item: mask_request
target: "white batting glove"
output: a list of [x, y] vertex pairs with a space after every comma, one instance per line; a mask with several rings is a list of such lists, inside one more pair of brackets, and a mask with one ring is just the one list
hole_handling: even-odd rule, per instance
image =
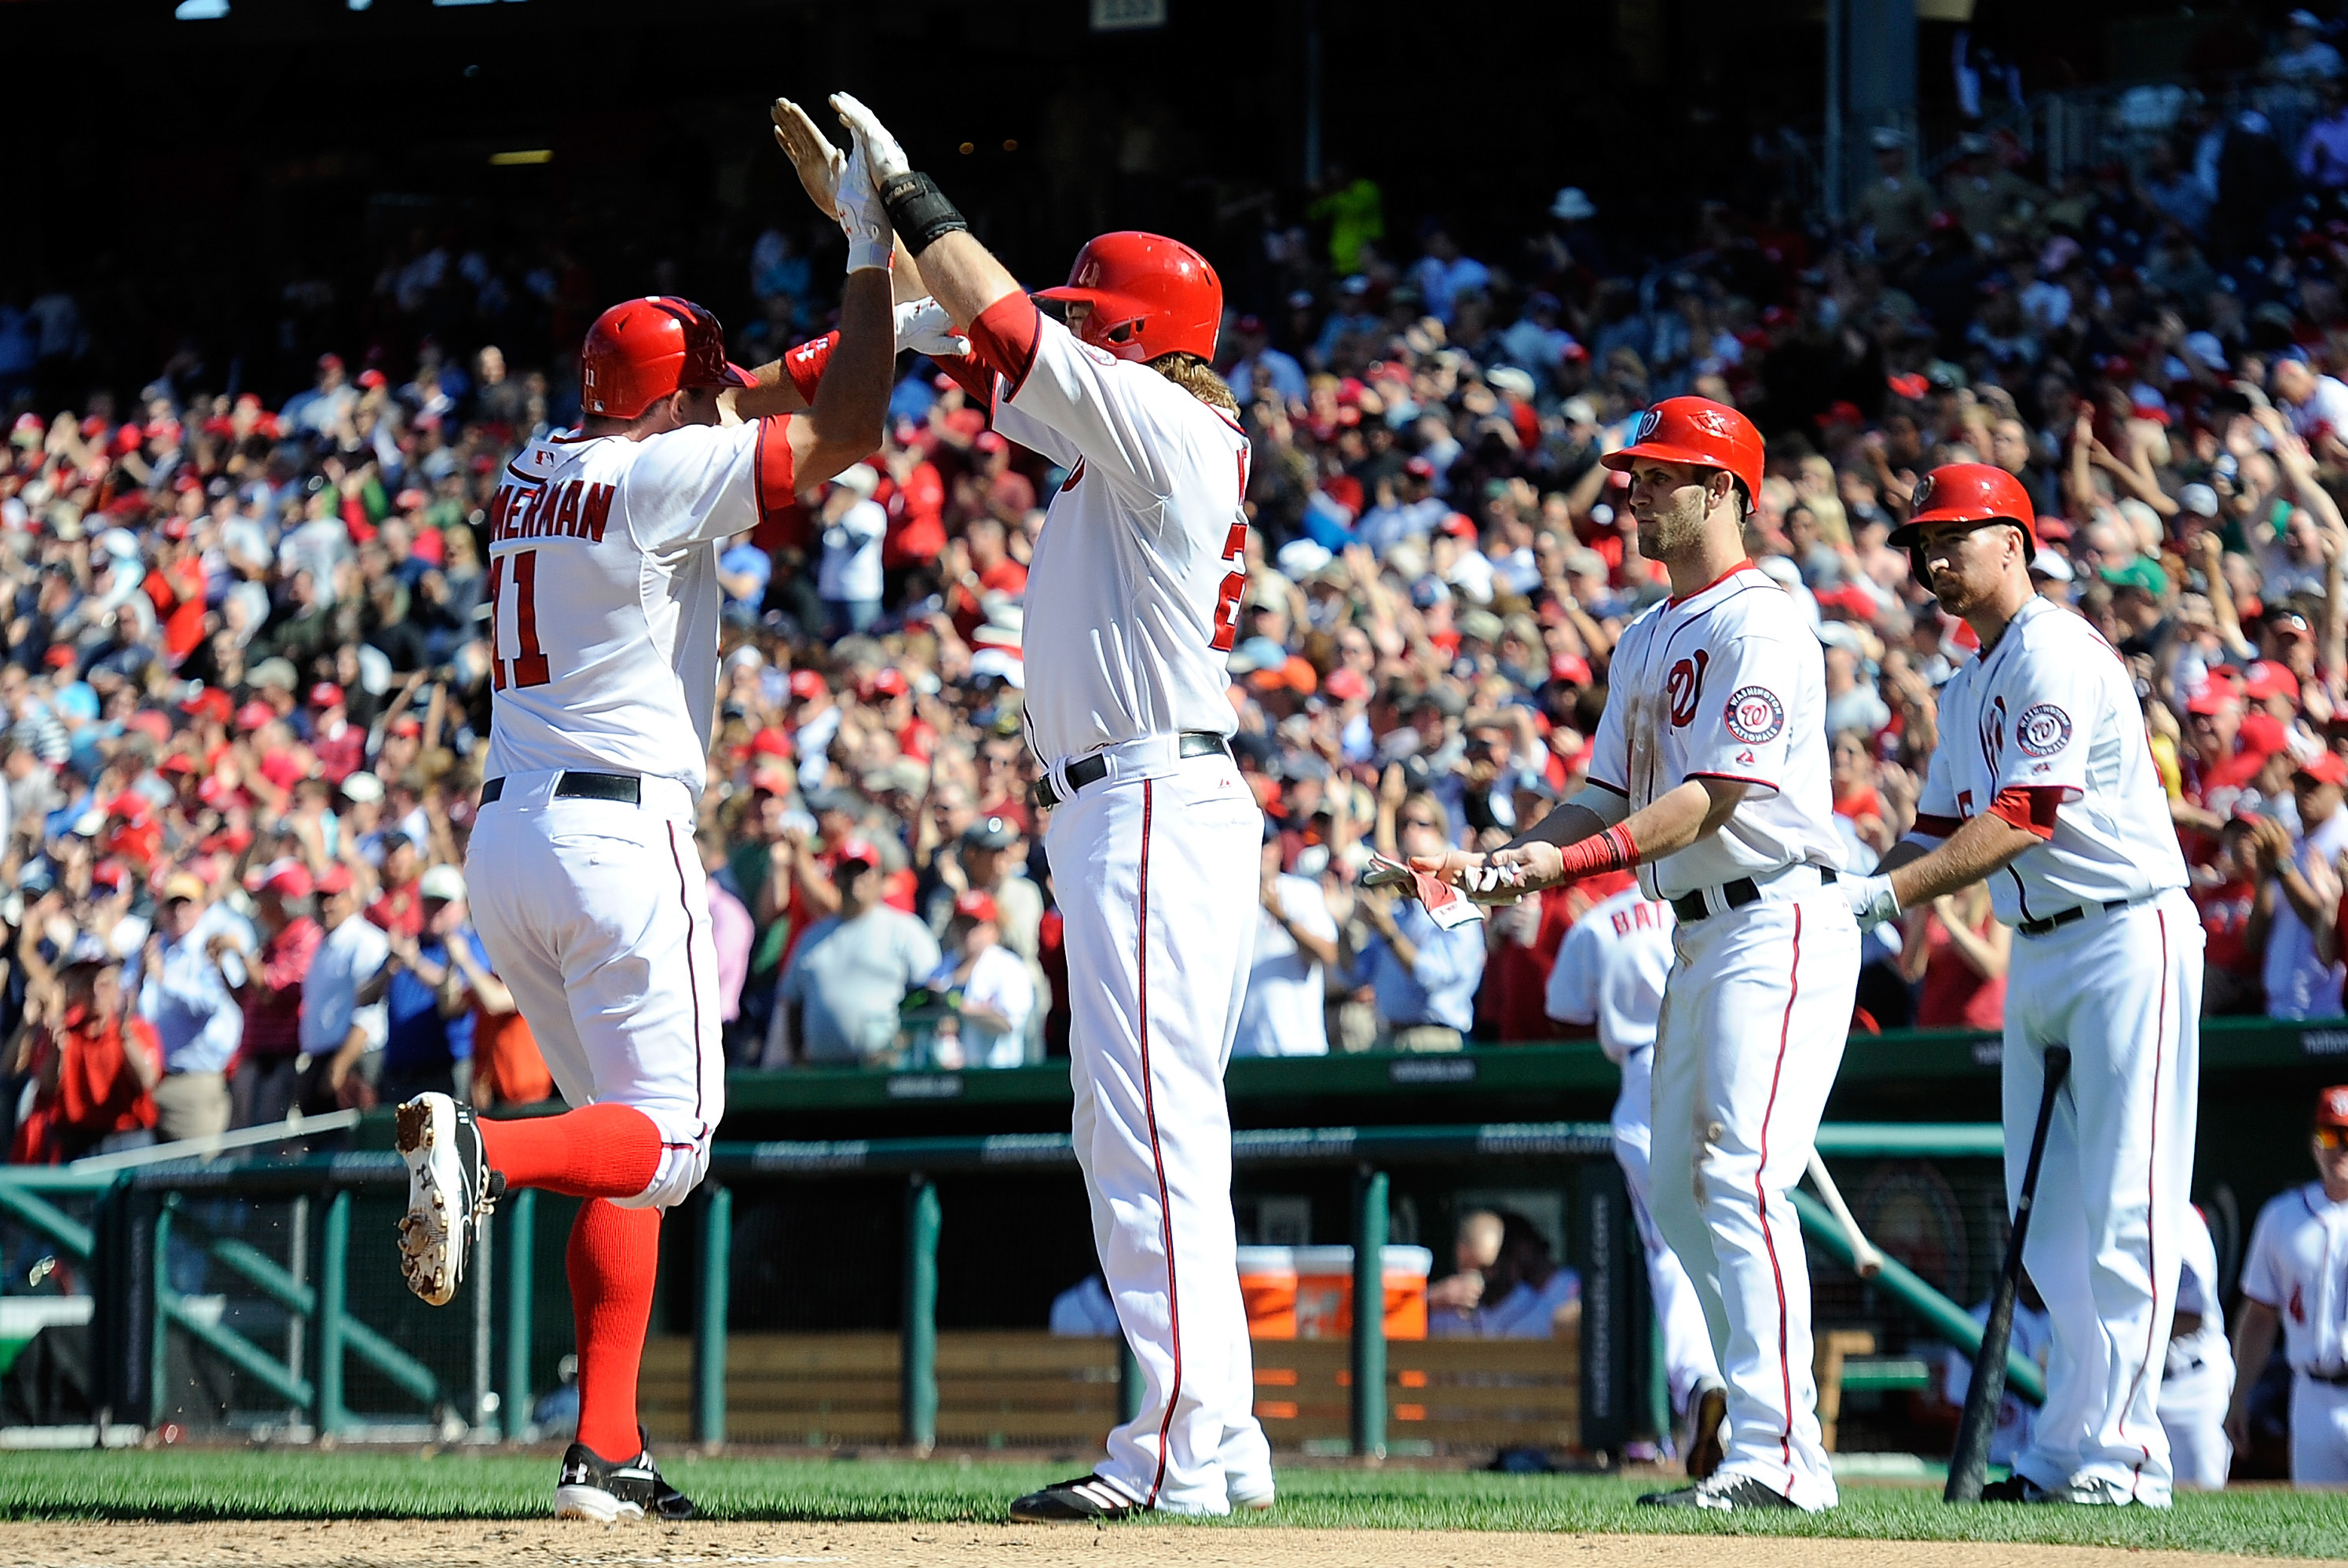
[[898, 353], [915, 352], [935, 358], [966, 356], [971, 346], [967, 338], [956, 331], [948, 312], [932, 298], [924, 298], [895, 305], [895, 348]]
[[1845, 876], [1838, 878], [1838, 885], [1843, 888], [1849, 901], [1849, 906], [1862, 934], [1898, 918], [1902, 913], [1889, 874], [1859, 878]]
[[871, 268], [886, 269], [891, 265], [893, 244], [893, 231], [869, 170], [864, 145], [860, 138], [856, 139], [836, 188], [839, 205], [838, 218], [849, 244], [848, 272], [852, 273]]
[[847, 93], [833, 94], [829, 100], [859, 149], [863, 151], [874, 184], [910, 171], [910, 162], [896, 139], [860, 100]]

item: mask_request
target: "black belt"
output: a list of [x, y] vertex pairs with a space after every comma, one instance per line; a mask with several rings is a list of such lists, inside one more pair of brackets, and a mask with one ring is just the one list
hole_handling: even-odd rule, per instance
[[2302, 1368], [2297, 1375], [2314, 1382], [2334, 1387], [2348, 1387], [2348, 1369], [2329, 1373], [2324, 1373]]
[[2105, 902], [2099, 905], [2090, 904], [2076, 906], [2045, 918], [2024, 921], [2013, 927], [2020, 935], [2034, 937], [2045, 934], [2062, 927], [2086, 918], [2091, 912], [2098, 908], [2108, 914], [2127, 909], [2135, 901], [2121, 899]]
[[[1064, 770], [1071, 795], [1104, 779], [1109, 770], [1107, 757], [1096, 752], [1068, 764]], [[1217, 753], [1229, 754], [1229, 746], [1225, 737], [1216, 732], [1185, 731], [1179, 736], [1178, 756], [1183, 759]], [[1047, 776], [1038, 782], [1036, 793], [1039, 803], [1048, 810], [1064, 800]]]
[[[555, 798], [590, 799], [634, 805], [642, 804], [642, 779], [639, 776], [570, 771], [561, 773], [551, 793]], [[504, 778], [489, 779], [481, 789], [479, 801], [484, 806], [502, 798]]]
[[[1762, 895], [1760, 886], [1752, 878], [1740, 878], [1720, 885], [1719, 892], [1723, 902], [1728, 909], [1740, 908], [1759, 901]], [[1682, 923], [1691, 923], [1708, 918], [1712, 912], [1701, 889], [1669, 901], [1676, 920]], [[1833, 868], [1817, 867], [1822, 885], [1830, 885], [1838, 879]]]

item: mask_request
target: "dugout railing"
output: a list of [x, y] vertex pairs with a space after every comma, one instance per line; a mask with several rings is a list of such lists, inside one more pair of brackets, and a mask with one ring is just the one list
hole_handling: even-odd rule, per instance
[[[94, 1309], [91, 1397], [99, 1442], [109, 1427], [159, 1428], [170, 1419], [170, 1355], [174, 1332], [304, 1419], [285, 1436], [346, 1438], [385, 1433], [383, 1412], [355, 1415], [348, 1389], [355, 1372], [368, 1375], [377, 1406], [389, 1397], [446, 1434], [520, 1439], [534, 1436], [537, 1397], [548, 1390], [538, 1318], [548, 1305], [535, 1192], [507, 1194], [473, 1259], [459, 1300], [435, 1315], [385, 1283], [406, 1170], [386, 1150], [243, 1161], [181, 1160], [100, 1171], [0, 1168], [0, 1215], [44, 1238], [84, 1272]], [[1656, 1430], [1658, 1388], [1642, 1254], [1607, 1125], [1594, 1122], [1243, 1130], [1233, 1134], [1234, 1166], [1251, 1175], [1282, 1167], [1351, 1172], [1355, 1301], [1380, 1301], [1391, 1177], [1405, 1171], [1517, 1163], [1569, 1168], [1570, 1259], [1583, 1287], [1571, 1405], [1580, 1449], [1616, 1456], [1637, 1429]], [[692, 1324], [690, 1436], [704, 1445], [727, 1441], [729, 1352], [734, 1344], [735, 1200], [844, 1180], [902, 1181], [903, 1216], [893, 1440], [922, 1452], [940, 1437], [939, 1250], [958, 1180], [1013, 1171], [1076, 1178], [1076, 1158], [1066, 1133], [719, 1144], [707, 1184], [681, 1213], [694, 1243], [679, 1250]], [[1344, 1449], [1365, 1456], [1388, 1451], [1393, 1385], [1382, 1314], [1357, 1311], [1335, 1381], [1345, 1408]], [[1818, 1139], [1828, 1158], [1996, 1160], [2003, 1150], [1994, 1124], [1828, 1124]], [[174, 1253], [191, 1249], [284, 1315], [278, 1348], [200, 1311], [174, 1284]], [[1890, 1259], [1873, 1287], [1940, 1340], [1970, 1353], [1980, 1332], [1958, 1304]], [[315, 1219], [273, 1255], [220, 1222], [244, 1205], [275, 1204]], [[1821, 1253], [1849, 1264], [1849, 1242], [1817, 1201], [1794, 1194], [1804, 1228]], [[464, 1341], [434, 1357], [410, 1343], [414, 1324], [449, 1325]], [[2008, 1360], [2012, 1387], [2034, 1403], [2043, 1387], [2037, 1368], [2017, 1354]], [[1138, 1393], [1138, 1373], [1123, 1355], [1118, 1407], [1130, 1410]], [[354, 1215], [364, 1207], [380, 1232], [354, 1236]], [[72, 1199], [87, 1207], [87, 1220], [59, 1205]]]

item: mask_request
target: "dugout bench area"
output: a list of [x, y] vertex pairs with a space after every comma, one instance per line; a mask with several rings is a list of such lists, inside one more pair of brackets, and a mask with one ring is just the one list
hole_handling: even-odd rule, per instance
[[[737, 1076], [711, 1181], [666, 1224], [643, 1408], [656, 1441], [843, 1447], [1076, 1449], [1094, 1443], [1138, 1394], [1120, 1341], [1049, 1336], [1041, 1308], [1090, 1269], [1088, 1226], [1066, 1128], [1065, 1064], [962, 1075], [812, 1071]], [[0, 1441], [129, 1441], [171, 1423], [288, 1439], [526, 1440], [559, 1426], [570, 1323], [561, 1258], [572, 1202], [546, 1193], [509, 1195], [456, 1303], [434, 1312], [399, 1285], [390, 1238], [406, 1185], [381, 1113], [355, 1128], [310, 1129], [246, 1150], [97, 1170], [0, 1168]], [[1257, 1408], [1276, 1447], [1327, 1454], [1477, 1455], [1505, 1448], [1569, 1450], [1603, 1463], [1661, 1429], [1653, 1326], [1636, 1237], [1603, 1121], [1615, 1078], [1593, 1045], [1579, 1043], [1417, 1056], [1236, 1061], [1230, 1077], [1241, 1237], [1354, 1245], [1355, 1300], [1380, 1299], [1376, 1261], [1389, 1240], [1432, 1247], [1447, 1273], [1452, 1223], [1468, 1202], [1549, 1195], [1583, 1295], [1580, 1331], [1550, 1340], [1387, 1340], [1380, 1313], [1357, 1314], [1346, 1338], [1256, 1340]], [[1921, 1035], [1854, 1040], [1819, 1144], [1868, 1234], [1895, 1260], [1874, 1283], [1856, 1279], [1840, 1233], [1807, 1191], [1796, 1193], [1811, 1246], [1823, 1416], [1845, 1449], [1935, 1445], [1913, 1433], [1943, 1346], [1978, 1340], [1962, 1307], [1983, 1295], [2003, 1238], [1994, 1040]], [[2280, 1027], [2261, 1022], [2209, 1027], [2196, 1195], [2210, 1216], [2229, 1284], [2246, 1222], [2267, 1194], [2300, 1178], [2291, 1138], [2316, 1086], [2347, 1076], [2348, 1026]], [[2015, 1362], [2013, 1386], [2034, 1397], [2037, 1368]]]

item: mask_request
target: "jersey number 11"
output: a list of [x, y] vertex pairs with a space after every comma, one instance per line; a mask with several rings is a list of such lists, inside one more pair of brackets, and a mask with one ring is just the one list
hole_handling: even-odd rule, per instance
[[[540, 645], [535, 607], [535, 550], [524, 550], [492, 557], [488, 589], [491, 608], [490, 646], [493, 691], [502, 691], [509, 686], [530, 687], [547, 685], [551, 678], [550, 664]], [[507, 562], [511, 562], [517, 654], [510, 660], [499, 656], [504, 647], [507, 615], [504, 594]]]

